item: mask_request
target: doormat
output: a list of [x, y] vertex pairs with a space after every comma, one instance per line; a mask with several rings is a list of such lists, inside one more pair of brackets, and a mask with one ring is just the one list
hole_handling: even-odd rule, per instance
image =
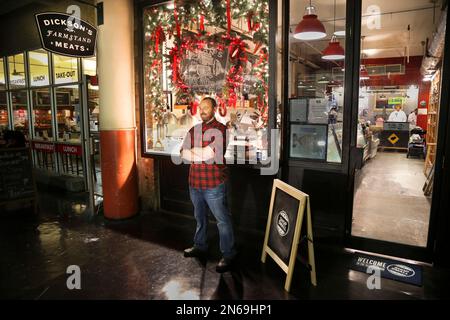
[[422, 267], [420, 266], [410, 264], [395, 260], [357, 253], [355, 252], [350, 269], [366, 273], [369, 266], [374, 266], [380, 268], [381, 272], [381, 277], [406, 283], [418, 286], [422, 286]]

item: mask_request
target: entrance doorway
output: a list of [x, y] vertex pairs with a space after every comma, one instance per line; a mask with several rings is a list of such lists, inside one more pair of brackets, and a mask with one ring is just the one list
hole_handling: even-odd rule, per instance
[[417, 252], [426, 252], [426, 248], [430, 248], [430, 222], [437, 143], [439, 118], [442, 58], [445, 39], [446, 11], [442, 11], [442, 1], [413, 1], [401, 0], [394, 2], [382, 0], [369, 1], [363, 0], [362, 4], [359, 94], [357, 117], [354, 126], [355, 145], [352, 150], [353, 190], [351, 238], [367, 248], [369, 243], [382, 242], [388, 250], [380, 253], [405, 252], [394, 248], [408, 247]]

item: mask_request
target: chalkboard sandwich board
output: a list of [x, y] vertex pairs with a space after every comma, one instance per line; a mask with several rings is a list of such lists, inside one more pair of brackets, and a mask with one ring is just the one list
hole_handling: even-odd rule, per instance
[[296, 260], [302, 227], [302, 223], [305, 217], [305, 209], [306, 207], [307, 233], [306, 238], [308, 241], [308, 262], [310, 273], [311, 283], [316, 287], [316, 275], [313, 242], [311, 213], [308, 195], [293, 187], [275, 178], [273, 186], [267, 224], [261, 261], [265, 264], [267, 254], [274, 260], [287, 275], [285, 283], [285, 290], [290, 291], [293, 273]]
[[12, 203], [25, 202], [34, 202], [34, 209], [36, 209], [36, 203], [35, 199], [36, 195], [34, 178], [33, 174], [31, 157], [29, 148], [0, 148], [0, 204], [1, 206]]

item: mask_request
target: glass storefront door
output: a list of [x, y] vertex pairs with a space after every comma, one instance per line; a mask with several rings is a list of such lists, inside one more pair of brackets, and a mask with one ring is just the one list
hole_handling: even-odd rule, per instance
[[401, 0], [394, 2], [362, 0], [360, 46], [359, 99], [355, 103], [354, 140], [352, 146], [352, 157], [351, 168], [354, 179], [353, 184], [352, 217], [350, 225], [350, 237], [357, 246], [387, 254], [426, 259], [426, 253], [432, 246], [430, 239], [430, 216], [433, 194], [433, 181], [434, 177], [441, 91], [441, 75], [442, 49], [436, 49], [436, 45], [444, 48], [445, 28], [446, 20], [441, 18], [443, 13], [439, 4], [422, 1]]

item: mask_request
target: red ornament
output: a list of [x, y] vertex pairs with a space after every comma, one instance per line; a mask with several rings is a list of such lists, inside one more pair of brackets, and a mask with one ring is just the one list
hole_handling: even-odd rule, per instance
[[199, 104], [197, 101], [192, 101], [194, 102], [191, 102], [190, 112], [192, 116], [195, 116], [197, 112], [197, 108]]
[[247, 24], [248, 30], [249, 32], [253, 31], [252, 19], [254, 14], [253, 11], [250, 11], [247, 15]]
[[178, 14], [176, 5], [176, 1], [174, 1], [174, 8], [173, 10], [174, 14], [174, 18], [176, 27], [177, 37], [180, 38], [181, 32], [180, 24], [179, 23], [178, 18]]
[[219, 111], [218, 109], [220, 116], [225, 117], [227, 113], [227, 109], [225, 104], [222, 100], [219, 107]]
[[200, 15], [200, 18], [199, 29], [202, 33], [204, 30], [204, 16], [202, 15]]

